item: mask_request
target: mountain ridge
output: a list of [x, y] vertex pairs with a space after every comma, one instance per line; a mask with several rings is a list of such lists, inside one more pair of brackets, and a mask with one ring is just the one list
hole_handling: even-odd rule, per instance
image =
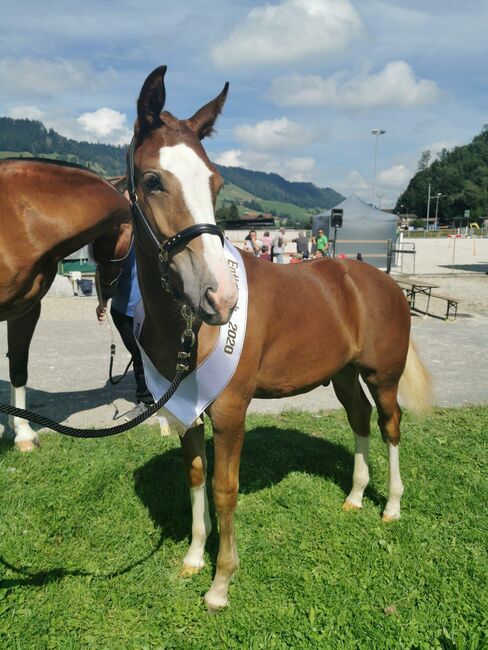
[[[125, 174], [125, 157], [127, 146], [93, 143], [66, 138], [52, 129], [47, 129], [41, 121], [6, 117], [0, 117], [0, 152], [6, 152], [11, 155], [17, 154], [51, 157], [81, 164], [102, 175], [113, 176]], [[310, 182], [300, 182], [288, 181], [278, 174], [240, 168], [216, 165], [226, 182], [236, 185], [259, 199], [289, 203], [304, 208], [321, 210], [330, 208], [345, 198], [331, 188], [320, 188]]]

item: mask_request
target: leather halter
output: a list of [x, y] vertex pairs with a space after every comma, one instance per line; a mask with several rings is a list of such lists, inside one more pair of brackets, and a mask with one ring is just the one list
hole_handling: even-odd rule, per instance
[[204, 223], [206, 224], [195, 224], [184, 229], [162, 242], [144, 214], [139, 204], [136, 192], [135, 183], [134, 163], [135, 145], [135, 138], [133, 138], [127, 152], [127, 164], [128, 168], [127, 181], [127, 186], [133, 217], [135, 222], [139, 222], [143, 224], [157, 250], [162, 284], [165, 289], [174, 293], [169, 281], [169, 267], [170, 257], [177, 250], [186, 246], [188, 242], [201, 235], [206, 233], [216, 235], [220, 238], [223, 246], [224, 242], [224, 237], [222, 232], [216, 224]]

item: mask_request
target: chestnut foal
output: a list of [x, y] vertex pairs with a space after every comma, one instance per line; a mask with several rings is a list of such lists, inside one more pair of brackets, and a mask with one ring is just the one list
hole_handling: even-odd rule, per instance
[[[92, 241], [92, 254], [97, 264], [98, 288], [106, 298], [110, 297], [133, 238], [129, 203], [114, 187], [95, 174], [83, 168], [53, 161], [25, 160], [16, 159], [0, 161], [0, 320], [7, 320], [9, 369], [11, 386], [11, 405], [25, 409], [29, 349], [33, 334], [40, 315], [42, 299], [54, 280], [60, 260]], [[14, 434], [16, 447], [22, 451], [31, 451], [39, 445], [38, 435], [25, 420], [12, 416], [8, 421]]]
[[[382, 517], [386, 521], [399, 518], [403, 488], [399, 472], [400, 410], [396, 397], [401, 376], [412, 402], [424, 402], [429, 392], [429, 377], [410, 341], [410, 310], [401, 290], [387, 274], [356, 260], [323, 259], [298, 265], [276, 265], [242, 252], [249, 292], [246, 332], [242, 352], [235, 374], [217, 398], [205, 410], [213, 426], [215, 452], [214, 499], [219, 521], [220, 541], [215, 578], [204, 600], [209, 609], [227, 606], [229, 583], [238, 565], [238, 559], [233, 518], [238, 495], [240, 458], [244, 437], [246, 411], [252, 397], [275, 398], [301, 394], [331, 381], [355, 435], [356, 445], [352, 488], [343, 505], [344, 510], [360, 509], [368, 478], [368, 439], [372, 409], [358, 378], [364, 379], [377, 407], [380, 430], [388, 448], [390, 475], [388, 500]], [[195, 316], [196, 344], [190, 360], [191, 370], [206, 359], [215, 344], [219, 328], [230, 321], [238, 294], [217, 233], [208, 226], [215, 223], [213, 205], [223, 181], [200, 143], [210, 133], [226, 99], [228, 84], [220, 94], [187, 120], [180, 120], [163, 110], [165, 99], [164, 79], [165, 65], [148, 75], [140, 94], [128, 174], [133, 176], [132, 200], [135, 217], [138, 269], [146, 314], [139, 341], [159, 372], [170, 380], [174, 375], [175, 361], [185, 323], [180, 312], [181, 301], [190, 306]], [[206, 463], [203, 424], [180, 430], [184, 464], [190, 488], [193, 520], [191, 544], [180, 572], [184, 577], [196, 572], [204, 565], [204, 546], [210, 530], [206, 484]], [[203, 231], [158, 260], [154, 243], [163, 245], [195, 224], [205, 224]], [[166, 273], [162, 287], [160, 261], [164, 258]], [[296, 350], [300, 350], [300, 364], [296, 364]]]

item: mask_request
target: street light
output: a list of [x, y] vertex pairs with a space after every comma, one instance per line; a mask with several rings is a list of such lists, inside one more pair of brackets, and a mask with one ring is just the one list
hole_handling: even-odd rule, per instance
[[373, 178], [372, 193], [372, 207], [375, 208], [375, 186], [376, 168], [377, 150], [378, 136], [383, 135], [386, 131], [382, 129], [374, 128], [371, 132], [375, 137], [374, 160]]
[[443, 197], [442, 193], [437, 193], [436, 198], [436, 207], [434, 223], [434, 230], [437, 230], [438, 214], [438, 206], [439, 198]]

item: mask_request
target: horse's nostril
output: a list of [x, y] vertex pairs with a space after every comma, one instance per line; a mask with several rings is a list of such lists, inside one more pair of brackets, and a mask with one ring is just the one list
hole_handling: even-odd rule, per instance
[[216, 296], [215, 292], [210, 288], [208, 288], [205, 292], [205, 296], [206, 300], [209, 305], [213, 310], [217, 311]]

